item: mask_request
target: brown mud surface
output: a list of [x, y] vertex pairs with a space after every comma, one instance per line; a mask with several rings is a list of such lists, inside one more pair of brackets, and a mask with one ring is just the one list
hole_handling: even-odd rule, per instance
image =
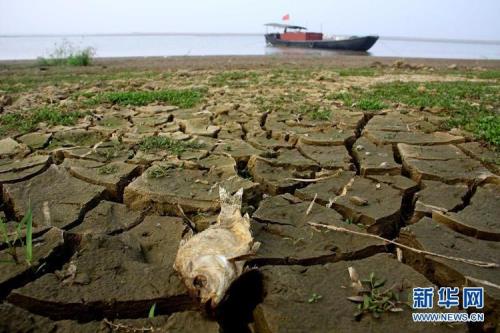
[[[500, 156], [494, 142], [488, 143], [465, 128], [444, 126], [452, 115], [438, 108], [418, 107], [403, 101], [386, 101], [374, 111], [340, 96], [368, 91], [379, 84], [399, 82], [475, 84], [492, 86], [498, 96], [499, 79], [491, 73], [500, 67], [499, 61], [397, 60], [357, 57], [227, 57], [99, 60], [91, 68], [39, 68], [27, 62], [0, 63], [0, 139], [0, 215], [11, 237], [29, 207], [33, 210], [33, 259], [27, 264], [23, 244], [15, 242], [17, 263], [12, 262], [12, 248], [0, 238], [0, 332], [298, 332], [473, 332], [498, 330], [500, 314], [500, 268], [486, 268], [404, 250], [398, 259], [396, 247], [377, 239], [346, 233], [313, 229], [307, 222], [321, 223], [361, 233], [379, 235], [417, 248], [446, 255], [500, 264]], [[213, 224], [220, 208], [217, 187], [221, 186], [232, 193], [244, 188], [243, 211], [250, 214], [252, 233], [261, 246], [256, 255], [248, 260], [249, 271], [231, 287], [226, 298], [215, 312], [199, 308], [172, 268], [181, 238], [192, 228], [196, 233]], [[480, 286], [485, 288], [485, 325], [432, 325], [411, 321], [411, 287]], [[348, 268], [353, 266], [362, 280], [376, 275], [384, 287], [398, 292], [397, 310], [357, 314], [358, 306]], [[416, 85], [426, 99], [438, 93]], [[485, 107], [498, 115], [498, 102]], [[491, 92], [478, 97], [491, 101]]]

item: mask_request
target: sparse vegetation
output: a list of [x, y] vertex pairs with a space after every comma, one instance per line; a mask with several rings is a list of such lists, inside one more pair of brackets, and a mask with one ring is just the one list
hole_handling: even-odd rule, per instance
[[144, 151], [165, 150], [173, 154], [178, 155], [188, 150], [199, 149], [204, 147], [204, 145], [200, 143], [193, 141], [180, 141], [172, 139], [167, 137], [161, 136], [152, 136], [144, 139], [139, 143], [139, 148]]
[[330, 120], [331, 112], [327, 106], [320, 103], [309, 101], [304, 93], [299, 92], [295, 94], [280, 95], [269, 98], [264, 98], [258, 95], [255, 102], [262, 112], [286, 112], [292, 114], [307, 115], [314, 120], [323, 120], [325, 121]]
[[24, 112], [12, 113], [7, 113], [0, 115], [0, 133], [10, 132], [27, 133], [35, 130], [38, 125], [43, 122], [50, 126], [63, 125], [68, 126], [76, 124], [77, 120], [85, 115], [85, 113], [78, 111], [64, 111], [55, 107], [49, 106], [32, 109]]
[[[10, 257], [10, 260], [0, 261], [1, 262], [20, 264], [21, 260], [17, 245], [20, 243], [22, 248], [24, 248], [24, 258], [27, 264], [30, 265], [33, 257], [32, 232], [32, 211], [30, 206], [22, 220], [17, 225], [14, 232], [9, 232], [9, 228], [3, 219], [0, 217], [0, 235], [7, 248], [7, 253]], [[22, 230], [23, 226], [25, 229], [25, 241], [23, 241]]]
[[54, 51], [48, 58], [40, 57], [36, 60], [39, 66], [56, 66], [60, 65], [81, 66], [87, 66], [91, 65], [95, 51], [92, 47], [88, 47], [81, 49], [76, 47], [67, 41], [63, 41], [60, 45], [56, 47]]
[[[488, 142], [498, 144], [499, 116], [498, 80], [494, 72], [457, 69], [442, 76], [404, 68], [396, 70], [387, 66], [370, 70], [342, 70], [325, 67], [303, 67], [291, 70], [285, 64], [277, 69], [259, 68], [247, 76], [244, 71], [223, 71], [237, 66], [225, 64], [223, 70], [172, 70], [171, 78], [166, 77], [155, 67], [153, 74], [141, 71], [124, 73], [121, 66], [78, 68], [63, 66], [42, 70], [32, 67], [7, 69], [0, 74], [0, 128], [24, 147], [19, 151], [7, 147], [2, 167], [5, 171], [2, 176], [17, 187], [51, 179], [52, 166], [47, 170], [48, 164], [59, 163], [63, 155], [72, 160], [72, 165], [90, 168], [98, 178], [116, 178], [122, 169], [119, 161], [138, 163], [155, 160], [136, 183], [137, 195], [147, 201], [174, 177], [204, 173], [211, 164], [224, 165], [226, 161], [205, 159], [205, 150], [213, 157], [218, 154], [231, 155], [239, 161], [236, 171], [214, 183], [219, 174], [214, 174], [213, 180], [195, 177], [186, 181], [193, 183], [191, 198], [194, 203], [208, 196], [202, 190], [210, 187], [210, 197], [215, 199], [220, 181], [252, 185], [247, 180], [261, 184], [276, 177], [313, 178], [310, 182], [303, 181], [299, 187], [308, 186], [323, 177], [329, 177], [330, 173], [315, 172], [307, 161], [299, 161], [296, 166], [284, 168], [275, 163], [267, 169], [247, 169], [254, 167], [240, 161], [245, 153], [242, 140], [249, 144], [248, 151], [270, 159], [286, 152], [307, 153], [306, 148], [316, 149], [317, 144], [344, 144], [336, 148], [347, 152], [344, 147], [357, 149], [358, 145], [344, 138], [360, 133], [365, 124], [364, 138], [368, 140], [404, 142], [406, 133], [390, 130], [393, 117], [401, 117], [411, 131], [423, 131], [422, 142], [433, 137], [432, 133], [443, 121], [443, 128], [460, 127], [471, 131]], [[111, 283], [102, 288], [95, 288], [95, 284], [116, 262], [115, 258], [100, 261], [103, 270], [96, 272], [84, 257], [74, 256], [57, 242], [44, 243], [43, 249], [50, 255], [43, 271], [38, 263], [41, 253], [38, 247], [30, 247], [34, 254], [28, 256], [26, 244], [33, 242], [26, 235], [24, 224], [0, 221], [1, 260], [8, 259], [4, 265], [6, 276], [18, 285], [25, 279], [26, 258], [31, 258], [30, 277], [37, 278], [41, 275], [34, 271], [62, 273], [66, 277], [54, 280], [54, 285], [61, 290], [57, 300], [68, 303], [66, 289], [79, 288], [104, 304], [111, 304], [116, 294]], [[363, 280], [356, 278], [353, 289], [344, 281], [333, 281], [332, 287], [342, 287], [341, 295], [350, 299], [340, 319], [347, 323], [352, 315], [368, 324], [391, 327], [392, 312], [404, 311], [401, 315], [409, 315], [407, 288], [420, 278], [408, 271], [404, 281], [386, 270], [403, 266], [387, 256], [351, 262], [363, 269]], [[312, 326], [320, 316], [329, 314], [328, 304], [333, 296], [315, 283], [317, 274], [326, 273], [318, 270], [303, 274], [304, 283], [282, 292], [285, 299], [316, 311]], [[460, 146], [468, 155], [463, 164], [447, 171], [473, 177], [479, 160], [493, 172], [498, 159], [483, 143]], [[299, 260], [304, 264], [320, 261], [337, 262], [327, 246], [320, 247], [308, 234], [283, 235], [284, 246], [311, 249], [315, 258]], [[140, 224], [141, 230], [132, 228], [138, 219], [129, 214], [122, 227], [109, 229], [109, 238], [116, 234], [145, 236], [155, 232], [154, 225]], [[139, 299], [143, 304], [130, 313], [130, 317], [157, 317], [166, 312], [156, 300]], [[214, 221], [214, 212], [202, 212], [192, 208], [184, 222], [191, 224], [191, 218], [198, 233]], [[135, 327], [124, 325], [130, 321], [104, 321], [111, 331], [148, 331], [150, 324], [164, 324], [168, 317], [146, 320], [147, 327]], [[47, 193], [51, 210], [43, 210], [47, 221], [57, 219], [60, 210], [57, 205], [72, 202], [71, 198]], [[258, 191], [259, 196], [245, 198], [241, 213], [252, 213], [258, 209], [267, 214], [260, 197], [265, 198], [270, 191]], [[340, 228], [368, 235], [367, 226], [358, 222], [357, 214], [344, 214]], [[172, 111], [173, 121], [168, 123], [160, 109], [134, 107], [149, 104], [193, 106], [191, 110]], [[384, 193], [398, 193], [387, 184], [367, 181], [366, 188], [372, 191], [374, 186], [380, 191], [367, 201], [384, 204]], [[193, 133], [198, 124], [220, 126], [215, 138], [198, 136]], [[115, 212], [99, 210], [84, 214], [97, 203], [94, 199], [80, 209], [78, 221], [97, 213], [109, 216]], [[54, 133], [48, 142], [37, 144], [49, 137], [43, 134], [54, 131], [49, 126], [61, 124], [70, 126], [79, 123], [76, 130]], [[153, 247], [131, 248], [132, 252], [147, 259], [161, 248], [152, 243]], [[25, 199], [12, 196], [11, 202], [0, 208], [0, 216], [11, 216], [13, 207]], [[432, 82], [428, 79], [462, 80], [481, 76], [489, 81]], [[450, 163], [434, 160], [427, 163], [437, 172]], [[96, 114], [88, 122], [91, 126], [81, 126], [88, 121], [78, 121], [88, 110]], [[30, 159], [37, 154], [52, 154], [54, 161]], [[188, 96], [164, 95], [164, 89], [187, 92]], [[421, 82], [387, 82], [402, 73], [405, 80], [421, 80]], [[387, 114], [370, 119], [369, 111], [386, 109]], [[136, 294], [149, 296], [155, 285], [147, 285]], [[270, 214], [291, 214], [291, 209], [284, 205]], [[142, 169], [133, 168], [126, 180], [132, 182]], [[37, 135], [22, 138], [17, 134], [38, 130]], [[87, 255], [91, 257], [98, 246], [88, 246]], [[324, 158], [328, 158], [328, 152], [318, 149], [318, 157]], [[172, 198], [184, 196], [186, 191], [173, 192]], [[359, 156], [353, 156], [353, 166], [359, 167]], [[30, 146], [31, 154], [23, 157], [21, 153], [27, 152], [25, 144]], [[356, 197], [356, 204], [363, 205], [364, 198]], [[153, 268], [161, 262], [146, 260]], [[289, 260], [278, 254], [276, 262]], [[388, 131], [373, 132], [379, 125]], [[351, 177], [346, 174], [336, 173], [333, 177]], [[114, 254], [116, 249], [112, 243], [108, 253]], [[198, 97], [191, 97], [192, 90], [201, 93]], [[210, 86], [208, 91], [196, 88], [204, 85]], [[289, 199], [286, 205], [291, 207], [297, 203]], [[297, 314], [284, 308], [284, 315]], [[48, 106], [48, 96], [57, 97]], [[349, 113], [347, 109], [365, 112], [365, 116], [358, 112]], [[399, 163], [407, 157], [396, 155]], [[206, 146], [197, 142], [198, 138], [207, 142]], [[38, 196], [38, 206], [46, 200]], [[6, 244], [4, 230], [8, 230], [8, 240]], [[391, 197], [397, 206], [402, 201]], [[371, 74], [385, 76], [370, 79]], [[189, 137], [187, 141], [171, 139]], [[70, 315], [78, 320], [78, 312]], [[90, 197], [83, 186], [83, 195]], [[10, 285], [5, 291], [4, 296], [10, 292]], [[180, 129], [185, 133], [170, 133]], [[384, 323], [376, 322], [379, 315]], [[281, 231], [275, 228], [266, 233]], [[122, 238], [125, 247], [129, 240]], [[385, 272], [380, 266], [387, 263]], [[89, 184], [89, 192], [96, 193]], [[269, 222], [280, 222], [278, 217]], [[21, 178], [29, 180], [19, 184]], [[98, 228], [89, 232], [102, 232]], [[58, 254], [65, 255], [61, 261]], [[154, 79], [145, 79], [152, 74]], [[30, 285], [44, 285], [37, 282]]]
[[265, 96], [258, 95], [255, 97], [254, 102], [257, 106], [261, 112], [278, 112], [301, 113], [305, 113], [309, 110], [313, 110], [319, 106], [315, 105], [314, 107], [310, 105], [311, 103], [306, 101], [306, 94], [302, 92], [298, 92], [293, 94], [282, 94], [269, 96], [263, 97]]
[[108, 103], [122, 105], [142, 106], [157, 102], [161, 102], [166, 103], [184, 108], [189, 108], [194, 106], [201, 101], [202, 93], [200, 90], [188, 89], [183, 90], [173, 90], [151, 91], [129, 91], [107, 92], [99, 94], [91, 99], [90, 104]]

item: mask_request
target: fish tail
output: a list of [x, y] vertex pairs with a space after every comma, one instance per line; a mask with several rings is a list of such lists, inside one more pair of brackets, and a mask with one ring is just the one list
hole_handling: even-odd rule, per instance
[[221, 211], [219, 215], [218, 222], [223, 226], [230, 227], [235, 221], [240, 220], [241, 216], [241, 208], [242, 204], [243, 188], [241, 188], [232, 196], [224, 187], [219, 187], [219, 193], [220, 199]]

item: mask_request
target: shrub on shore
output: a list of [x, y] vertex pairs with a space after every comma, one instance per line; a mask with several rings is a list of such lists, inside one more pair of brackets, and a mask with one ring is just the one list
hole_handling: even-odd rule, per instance
[[92, 47], [87, 47], [82, 49], [75, 47], [70, 43], [65, 40], [61, 45], [57, 46], [52, 54], [48, 58], [40, 57], [37, 58], [37, 62], [39, 66], [56, 66], [60, 65], [81, 66], [87, 66], [91, 65], [95, 51]]

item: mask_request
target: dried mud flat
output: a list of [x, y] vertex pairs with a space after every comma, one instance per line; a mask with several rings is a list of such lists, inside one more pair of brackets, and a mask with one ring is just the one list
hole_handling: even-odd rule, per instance
[[[454, 65], [443, 72], [428, 65], [415, 65], [399, 62], [389, 66], [379, 63], [367, 68], [348, 70], [322, 66], [268, 68], [250, 63], [242, 71], [204, 65], [197, 69], [157, 68], [125, 72], [119, 63], [115, 69], [75, 69], [7, 67], [0, 72], [5, 83], [0, 88], [0, 155], [1, 219], [20, 222], [29, 206], [33, 209], [33, 257], [31, 265], [0, 262], [0, 332], [259, 332], [400, 332], [495, 331], [500, 315], [500, 268], [486, 268], [404, 250], [398, 261], [395, 247], [376, 239], [353, 234], [313, 229], [307, 222], [320, 223], [392, 239], [406, 245], [441, 254], [500, 264], [500, 157], [490, 136], [478, 136], [461, 128], [445, 127], [451, 115], [439, 107], [417, 107], [410, 101], [395, 102], [385, 95], [382, 105], [346, 99], [380, 84], [411, 82], [423, 97], [439, 94], [439, 89], [425, 86], [434, 82], [469, 83], [493, 88], [485, 93], [487, 112], [498, 112], [499, 81], [482, 68], [456, 70]], [[233, 193], [244, 188], [244, 211], [250, 213], [254, 238], [263, 245], [248, 263], [250, 271], [234, 284], [218, 311], [209, 315], [191, 298], [172, 267], [178, 245], [189, 227], [199, 232], [214, 222], [219, 209], [218, 185]], [[355, 317], [357, 305], [347, 299], [355, 294], [347, 270], [352, 265], [363, 279], [373, 275], [386, 281], [386, 287], [397, 285], [402, 301], [411, 302], [411, 287], [478, 286], [485, 287], [485, 325], [437, 325], [412, 323], [410, 308], [404, 304], [402, 312], [384, 312], [378, 319], [368, 313]], [[7, 244], [1, 239], [0, 259], [9, 260]], [[147, 318], [153, 304], [156, 316]]]

